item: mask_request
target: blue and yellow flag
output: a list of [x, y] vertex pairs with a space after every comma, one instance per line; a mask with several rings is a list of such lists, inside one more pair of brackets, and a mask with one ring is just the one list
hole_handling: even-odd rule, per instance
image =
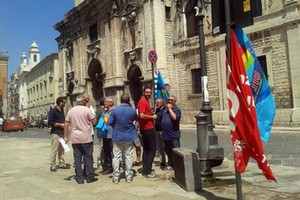
[[252, 47], [249, 40], [246, 35], [242, 29], [235, 29], [235, 33], [240, 47], [243, 51], [243, 55], [242, 57], [243, 61], [250, 83], [253, 97], [254, 97], [255, 104], [257, 117], [257, 121], [261, 138], [264, 142], [268, 142], [270, 138], [270, 134], [276, 110], [276, 104], [266, 78], [260, 64]]
[[169, 93], [166, 86], [162, 76], [159, 70], [157, 70], [156, 72], [155, 70], [155, 74], [157, 75], [155, 82], [155, 99], [161, 98], [162, 99], [166, 99], [166, 101], [169, 97]]

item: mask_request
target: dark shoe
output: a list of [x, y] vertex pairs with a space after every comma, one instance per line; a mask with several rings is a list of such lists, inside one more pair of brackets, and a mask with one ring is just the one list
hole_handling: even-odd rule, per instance
[[106, 171], [108, 170], [104, 168], [102, 168], [102, 170], [98, 173], [102, 173], [101, 174], [105, 172]]
[[143, 164], [140, 162], [135, 161], [133, 164], [133, 166], [141, 166]]
[[103, 172], [102, 171], [102, 175], [107, 175], [112, 173], [114, 171], [112, 170], [107, 170]]
[[83, 184], [84, 182], [84, 180], [79, 181], [79, 180], [76, 179], [76, 182], [79, 184]]
[[97, 181], [99, 179], [97, 178], [93, 177], [95, 178], [89, 179], [86, 180], [87, 183], [91, 183]]
[[50, 171], [53, 172], [57, 172], [57, 171], [56, 167], [50, 167]]

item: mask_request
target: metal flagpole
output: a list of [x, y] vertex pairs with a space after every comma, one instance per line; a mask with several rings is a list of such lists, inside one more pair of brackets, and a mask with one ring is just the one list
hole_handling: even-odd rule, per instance
[[154, 71], [154, 65], [155, 64], [151, 63], [152, 71], [152, 79], [153, 83], [151, 84], [153, 84], [152, 89], [153, 87], [152, 93], [153, 99], [153, 103], [152, 108], [154, 113], [155, 109], [155, 86]]
[[[225, 0], [225, 16], [226, 34], [226, 47], [227, 61], [229, 66], [231, 67], [231, 63], [230, 50], [230, 33], [231, 25], [230, 8], [230, 0]], [[237, 196], [237, 200], [242, 200], [242, 185], [241, 174], [235, 170], [236, 186]]]

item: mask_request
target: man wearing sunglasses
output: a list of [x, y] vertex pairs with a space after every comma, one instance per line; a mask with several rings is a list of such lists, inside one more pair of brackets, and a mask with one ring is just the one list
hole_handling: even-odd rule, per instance
[[164, 141], [165, 151], [167, 155], [168, 159], [168, 166], [164, 169], [168, 170], [172, 169], [174, 165], [173, 160], [173, 156], [172, 152], [173, 148], [179, 148], [180, 146], [180, 137], [181, 135], [180, 130], [180, 126], [181, 112], [180, 108], [176, 105], [176, 97], [172, 94], [169, 99], [167, 101], [166, 109], [163, 115], [161, 124], [162, 128], [162, 136]]

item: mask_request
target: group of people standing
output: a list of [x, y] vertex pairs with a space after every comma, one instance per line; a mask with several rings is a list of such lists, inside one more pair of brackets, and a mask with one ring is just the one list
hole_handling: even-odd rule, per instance
[[[131, 182], [133, 179], [133, 164], [139, 165], [140, 161], [141, 147], [141, 143], [143, 147], [142, 159], [143, 177], [152, 178], [157, 175], [152, 168], [155, 156], [159, 153], [161, 160], [160, 166], [168, 170], [174, 168], [172, 149], [180, 146], [180, 131], [179, 127], [181, 115], [181, 111], [177, 105], [175, 96], [171, 96], [167, 101], [163, 99], [155, 99], [156, 109], [154, 114], [151, 108], [150, 100], [152, 93], [151, 88], [147, 87], [143, 91], [143, 95], [137, 105], [137, 110], [131, 106], [129, 94], [125, 93], [121, 95], [119, 105], [115, 107], [112, 99], [108, 97], [104, 99], [104, 107], [102, 111], [98, 109], [95, 112], [90, 105], [89, 96], [84, 94], [78, 95], [76, 99], [77, 105], [70, 109], [65, 118], [63, 109], [65, 105], [65, 101], [62, 97], [57, 98], [56, 105], [49, 113], [48, 123], [51, 128], [51, 144], [50, 171], [56, 172], [58, 168], [68, 168], [63, 157], [65, 151], [60, 144], [59, 138], [63, 138], [66, 143], [70, 141], [72, 145], [75, 169], [75, 179], [78, 184], [83, 184], [85, 179], [87, 183], [96, 182], [98, 179], [94, 177], [93, 164], [93, 155], [94, 127], [96, 127], [99, 140], [99, 146], [104, 152], [102, 167], [102, 174], [107, 174], [112, 173], [112, 183], [118, 183], [120, 179], [121, 168], [124, 167], [126, 182]], [[135, 148], [137, 155], [137, 161], [133, 163], [133, 154]], [[138, 123], [142, 141], [140, 142], [136, 125]], [[58, 166], [56, 166], [56, 154], [58, 157]], [[166, 162], [165, 152], [169, 161]], [[122, 167], [120, 163], [125, 163]]]

